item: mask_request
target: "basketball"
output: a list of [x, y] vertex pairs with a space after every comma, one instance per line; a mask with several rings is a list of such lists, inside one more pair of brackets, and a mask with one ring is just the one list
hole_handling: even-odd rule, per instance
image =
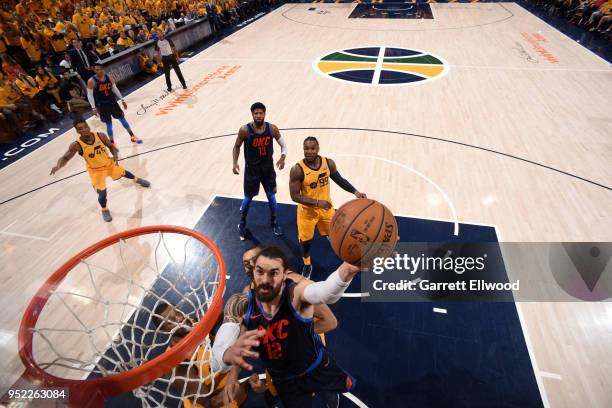
[[393, 253], [398, 234], [396, 220], [388, 208], [379, 202], [371, 199], [362, 198], [349, 201], [338, 209], [331, 221], [329, 236], [332, 248], [338, 257], [344, 261], [353, 264], [357, 264], [361, 262], [367, 262], [377, 257], [388, 257]]

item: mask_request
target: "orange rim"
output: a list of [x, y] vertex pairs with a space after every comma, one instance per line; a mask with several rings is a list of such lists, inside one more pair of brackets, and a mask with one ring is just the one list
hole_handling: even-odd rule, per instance
[[[18, 339], [19, 355], [25, 366], [25, 377], [41, 381], [45, 386], [69, 388], [69, 404], [83, 407], [101, 405], [109, 397], [133, 390], [162, 376], [192, 354], [215, 324], [222, 307], [222, 298], [225, 287], [226, 266], [218, 248], [210, 239], [196, 231], [184, 227], [165, 225], [154, 225], [127, 230], [113, 235], [86, 248], [65, 262], [39, 289], [26, 309], [20, 326]], [[128, 371], [90, 380], [72, 380], [51, 375], [38, 366], [33, 357], [32, 345], [33, 341], [33, 329], [52, 291], [56, 289], [70, 271], [84, 259], [124, 239], [159, 232], [175, 233], [193, 237], [205, 245], [213, 252], [219, 267], [219, 283], [212, 302], [204, 316], [187, 336], [160, 355], [140, 366]]]

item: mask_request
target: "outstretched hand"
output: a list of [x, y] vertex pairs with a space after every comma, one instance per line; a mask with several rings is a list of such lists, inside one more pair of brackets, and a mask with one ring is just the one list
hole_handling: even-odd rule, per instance
[[259, 339], [263, 337], [266, 331], [262, 330], [251, 330], [242, 333], [235, 343], [230, 348], [226, 350], [223, 356], [223, 361], [225, 364], [237, 366], [247, 370], [252, 371], [253, 369], [252, 365], [246, 362], [245, 358], [258, 358], [259, 354], [251, 349], [254, 347], [258, 347], [260, 343]]
[[50, 175], [54, 175], [59, 169], [59, 166], [54, 166], [51, 170]]
[[362, 193], [358, 191], [357, 191], [353, 194], [358, 198], [367, 198], [367, 195], [364, 193]]
[[364, 269], [360, 268], [360, 267], [347, 262], [343, 262], [338, 269], [338, 272], [341, 280], [345, 282], [349, 282], [356, 275]]

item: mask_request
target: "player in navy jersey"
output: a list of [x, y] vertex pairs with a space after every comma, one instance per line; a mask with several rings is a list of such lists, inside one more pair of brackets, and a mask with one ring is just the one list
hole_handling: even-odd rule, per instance
[[[228, 398], [232, 398], [240, 368], [252, 370], [252, 366], [245, 361], [244, 357], [259, 357], [269, 373], [285, 408], [312, 407], [313, 394], [346, 392], [353, 389], [356, 381], [338, 366], [321, 343], [320, 338], [313, 330], [314, 305], [334, 303], [339, 300], [353, 278], [361, 270], [350, 264], [344, 263], [324, 281], [314, 282], [306, 279], [296, 283], [288, 279], [288, 260], [283, 251], [276, 247], [264, 247], [256, 257], [253, 278], [254, 288], [250, 289], [240, 311], [243, 330], [253, 334], [249, 339], [236, 341], [240, 330], [230, 326], [239, 324], [230, 322], [222, 324], [217, 339], [218, 345], [213, 348], [213, 355], [227, 371], [229, 363], [234, 365], [226, 389]], [[255, 351], [245, 351], [245, 341], [252, 347]]]
[[105, 123], [110, 141], [114, 144], [112, 120], [113, 117], [119, 120], [120, 122], [130, 135], [132, 142], [140, 144], [143, 141], [134, 134], [129, 124], [124, 117], [124, 113], [117, 102], [118, 98], [122, 102], [123, 108], [127, 110], [127, 105], [115, 84], [105, 72], [103, 67], [99, 64], [94, 66], [95, 75], [88, 80], [87, 86], [88, 88], [87, 93], [89, 102], [92, 107], [94, 115], [99, 116], [101, 121]]
[[267, 196], [270, 210], [271, 224], [274, 235], [278, 236], [282, 235], [282, 231], [276, 219], [276, 212], [278, 205], [276, 199], [276, 176], [273, 159], [273, 138], [281, 145], [281, 157], [275, 164], [280, 171], [284, 168], [287, 148], [276, 125], [265, 122], [266, 106], [259, 102], [255, 102], [251, 107], [253, 121], [240, 128], [233, 149], [233, 174], [239, 174], [240, 168], [238, 161], [242, 144], [244, 143], [245, 166], [244, 173], [244, 198], [240, 207], [241, 219], [238, 225], [240, 239], [245, 240], [247, 235], [246, 221], [251, 201], [259, 192], [259, 186], [262, 185]]

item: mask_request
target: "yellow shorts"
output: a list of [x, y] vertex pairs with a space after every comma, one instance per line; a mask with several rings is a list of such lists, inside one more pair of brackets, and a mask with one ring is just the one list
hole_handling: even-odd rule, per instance
[[125, 169], [122, 167], [113, 163], [105, 167], [93, 169], [88, 169], [89, 174], [93, 187], [97, 190], [102, 190], [106, 189], [106, 178], [110, 176], [113, 180], [117, 180], [125, 175]]
[[312, 239], [314, 235], [315, 226], [317, 227], [321, 236], [328, 236], [331, 220], [335, 212], [333, 208], [326, 210], [321, 208], [299, 205], [297, 211], [298, 238], [300, 242], [308, 241]]

